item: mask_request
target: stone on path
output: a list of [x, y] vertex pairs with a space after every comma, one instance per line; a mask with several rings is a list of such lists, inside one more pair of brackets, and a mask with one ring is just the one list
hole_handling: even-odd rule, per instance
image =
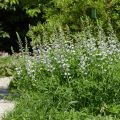
[[[0, 120], [2, 120], [2, 119], [4, 116], [5, 115], [9, 112], [13, 110], [15, 106], [15, 104], [13, 102], [2, 99], [2, 97], [0, 97]], [[10, 77], [3, 77], [5, 78], [0, 78], [0, 94], [3, 94], [1, 95], [6, 96], [6, 94], [9, 94], [7, 93], [8, 91], [9, 84], [12, 78]]]
[[9, 85], [12, 78], [13, 77], [3, 77], [5, 78], [0, 78], [0, 89], [7, 89]]
[[4, 100], [0, 100], [0, 120], [2, 120], [2, 119], [4, 116], [5, 115], [9, 112], [13, 110], [14, 108], [14, 103], [13, 103], [9, 101]]

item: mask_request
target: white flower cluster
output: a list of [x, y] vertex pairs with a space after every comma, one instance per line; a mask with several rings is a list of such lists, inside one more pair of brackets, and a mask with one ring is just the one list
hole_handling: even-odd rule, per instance
[[69, 67], [70, 67], [68, 63], [68, 59], [64, 57], [66, 56], [63, 55], [58, 55], [57, 57], [57, 61], [59, 64], [60, 70], [61, 68], [61, 74], [64, 75], [64, 78], [69, 77], [70, 77], [70, 71]]
[[33, 80], [35, 80], [35, 71], [36, 73], [35, 69], [34, 62], [31, 56], [26, 56], [25, 61], [25, 66], [27, 71], [27, 75]]
[[19, 80], [22, 79], [22, 68], [21, 67], [17, 67], [15, 68], [17, 75], [17, 76]]
[[[79, 35], [73, 38], [78, 42], [74, 43], [71, 41], [65, 41], [66, 39], [66, 37], [61, 33], [58, 38], [56, 32], [55, 35], [51, 35], [53, 36], [53, 41], [52, 43], [48, 45], [44, 44], [45, 45], [38, 47], [37, 45], [37, 50], [35, 50], [35, 54], [34, 57], [27, 56], [26, 59], [25, 65], [27, 72], [28, 76], [32, 78], [33, 80], [35, 79], [36, 69], [39, 65], [44, 66], [45, 70], [50, 74], [60, 73], [59, 75], [65, 76], [63, 77], [69, 79], [73, 76], [74, 76], [72, 72], [75, 72], [74, 68], [77, 69], [80, 73], [81, 74], [87, 75], [91, 72], [89, 71], [95, 71], [92, 69], [96, 69], [100, 70], [97, 72], [106, 73], [108, 70], [110, 65], [114, 63], [114, 62], [118, 62], [120, 58], [120, 45], [117, 39], [113, 33], [111, 35], [107, 36], [104, 35], [103, 32], [99, 32], [98, 34], [99, 35], [94, 37], [88, 30], [87, 33], [83, 32], [83, 35]], [[19, 71], [18, 74], [20, 74]]]
[[120, 52], [120, 48], [119, 44], [120, 45], [118, 41], [112, 37], [107, 37], [103, 35], [104, 36], [102, 36], [98, 39], [97, 39], [94, 37], [92, 37], [83, 41], [82, 40], [81, 46], [83, 50], [82, 49], [82, 53], [80, 57], [80, 62], [79, 66], [82, 71], [86, 74], [86, 71], [88, 71], [88, 67], [92, 62], [93, 64], [93, 65], [99, 69], [100, 69], [105, 72], [107, 72], [107, 67], [111, 64], [115, 63], [115, 62], [119, 61]]

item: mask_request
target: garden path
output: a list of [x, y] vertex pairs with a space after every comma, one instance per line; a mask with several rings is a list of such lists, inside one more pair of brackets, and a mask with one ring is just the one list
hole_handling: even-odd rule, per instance
[[16, 105], [12, 102], [7, 100], [4, 100], [4, 98], [7, 94], [8, 96], [8, 90], [9, 84], [12, 78], [10, 77], [3, 77], [5, 78], [0, 78], [0, 120], [2, 120], [2, 119], [6, 113], [7, 113], [13, 110], [15, 106]]

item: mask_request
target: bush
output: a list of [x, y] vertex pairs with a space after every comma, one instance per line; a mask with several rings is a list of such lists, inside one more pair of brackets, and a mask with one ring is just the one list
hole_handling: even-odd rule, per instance
[[[82, 119], [84, 120], [88, 118], [97, 120], [101, 119], [111, 119], [116, 117], [119, 118], [120, 108], [119, 100], [120, 92], [119, 85], [120, 87], [120, 72], [119, 74], [120, 66], [120, 56], [120, 45], [113, 31], [107, 36], [105, 36], [104, 32], [100, 26], [98, 26], [98, 32], [96, 36], [93, 36], [89, 27], [85, 29], [82, 33], [79, 33], [74, 36], [74, 40], [71, 38], [71, 34], [65, 34], [61, 28], [58, 32], [53, 33], [50, 38], [52, 42], [49, 44], [44, 43], [42, 46], [36, 46], [34, 49], [34, 56], [24, 55], [24, 62], [20, 66], [16, 67], [16, 74], [13, 83], [10, 85], [13, 87], [22, 95], [20, 99], [20, 103], [13, 114], [8, 118], [10, 119], [14, 118], [21, 119], [37, 119], [44, 120], [48, 119], [55, 120], [68, 120], [72, 119], [77, 120]], [[17, 118], [17, 113], [18, 112], [22, 115]], [[107, 116], [109, 117], [100, 117], [101, 116], [99, 115]], [[98, 115], [98, 117], [93, 117]], [[77, 41], [74, 43], [73, 41]]]

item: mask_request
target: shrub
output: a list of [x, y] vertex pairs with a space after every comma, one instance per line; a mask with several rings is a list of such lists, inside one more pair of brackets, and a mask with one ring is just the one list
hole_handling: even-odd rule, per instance
[[[72, 39], [70, 33], [66, 34], [61, 28], [58, 32], [53, 33], [50, 38], [52, 44], [45, 44], [34, 47], [34, 56], [24, 55], [24, 62], [20, 66], [16, 67], [16, 74], [13, 82], [12, 87], [16, 88], [22, 95], [21, 99], [26, 107], [27, 107], [26, 101], [28, 101], [29, 108], [24, 109], [28, 111], [28, 115], [21, 111], [24, 114], [18, 118], [22, 119], [24, 118], [35, 119], [38, 115], [40, 120], [52, 119], [59, 120], [65, 119], [66, 120], [72, 119], [77, 120], [81, 119], [85, 120], [88, 116], [90, 119], [112, 119], [112, 116], [119, 118], [120, 108], [119, 100], [120, 92], [119, 85], [120, 87], [120, 72], [119, 74], [120, 66], [119, 68], [120, 62], [120, 45], [113, 31], [107, 37], [104, 32], [100, 26], [98, 26], [98, 32], [96, 36], [91, 33], [91, 29], [89, 27], [80, 33], [76, 34]], [[92, 117], [98, 115], [108, 115], [108, 118], [106, 117], [94, 118]], [[31, 115], [31, 112], [33, 112], [33, 109], [38, 112]], [[12, 114], [11, 119], [14, 115], [16, 114]], [[37, 102], [34, 104], [35, 100]], [[17, 110], [19, 111], [19, 106]], [[74, 43], [73, 41], [77, 41]]]

